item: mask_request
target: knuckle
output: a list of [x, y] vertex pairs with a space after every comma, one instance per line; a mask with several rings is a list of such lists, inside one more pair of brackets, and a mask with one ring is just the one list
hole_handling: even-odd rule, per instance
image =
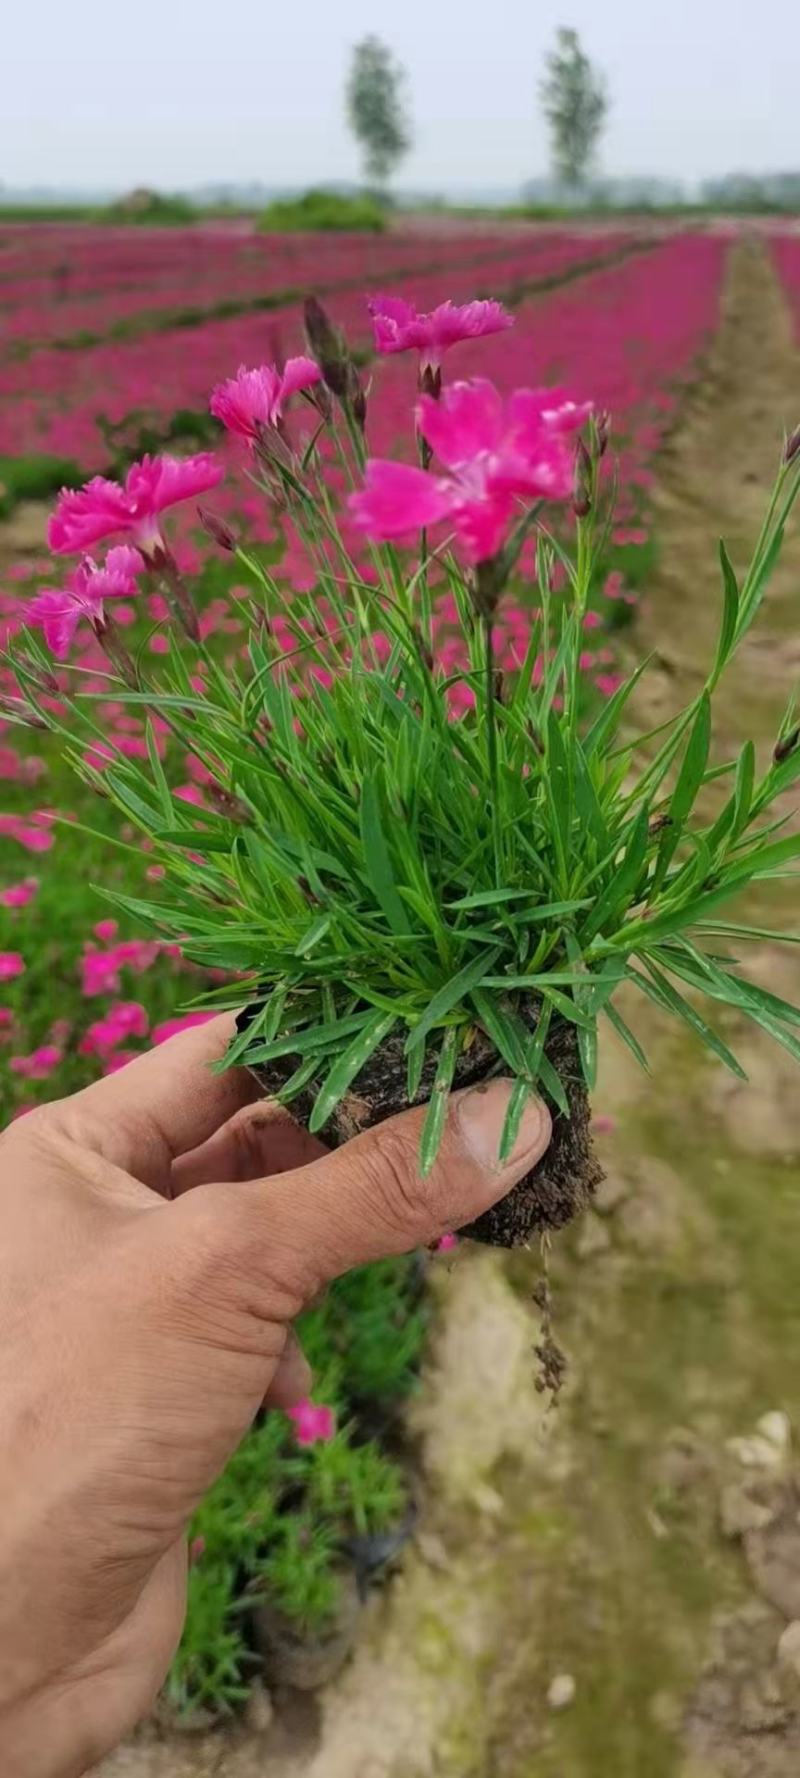
[[376, 1127], [370, 1132], [369, 1145], [365, 1145], [363, 1157], [365, 1180], [370, 1196], [379, 1202], [390, 1225], [412, 1235], [436, 1221], [438, 1196], [435, 1178], [422, 1178], [419, 1166], [416, 1136], [405, 1133], [397, 1123], [390, 1122]]

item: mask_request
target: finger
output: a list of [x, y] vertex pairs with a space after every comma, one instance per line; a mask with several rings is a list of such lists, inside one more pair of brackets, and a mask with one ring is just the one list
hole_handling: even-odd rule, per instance
[[174, 1158], [202, 1144], [244, 1104], [258, 1097], [259, 1087], [245, 1069], [235, 1068], [216, 1074], [212, 1066], [221, 1059], [235, 1031], [235, 1016], [230, 1012], [181, 1033], [120, 1070], [48, 1109], [48, 1117], [65, 1133], [157, 1189], [167, 1190], [170, 1168]]
[[264, 1407], [286, 1409], [307, 1398], [311, 1392], [313, 1381], [311, 1368], [303, 1352], [297, 1334], [289, 1327], [284, 1348], [264, 1398]]
[[326, 1152], [325, 1145], [292, 1120], [282, 1107], [273, 1100], [243, 1106], [203, 1144], [178, 1158], [172, 1165], [170, 1187], [173, 1198], [199, 1185], [221, 1181], [243, 1181], [270, 1176], [305, 1165], [321, 1157]]
[[241, 1210], [248, 1217], [246, 1240], [251, 1263], [257, 1263], [259, 1252], [272, 1277], [281, 1280], [305, 1300], [327, 1282], [354, 1266], [431, 1243], [447, 1230], [469, 1223], [501, 1198], [539, 1159], [550, 1142], [551, 1120], [545, 1104], [532, 1097], [526, 1103], [512, 1157], [501, 1165], [497, 1156], [513, 1082], [499, 1078], [451, 1096], [440, 1153], [427, 1179], [421, 1178], [417, 1156], [426, 1107], [417, 1108], [378, 1125], [306, 1168], [240, 1186]]

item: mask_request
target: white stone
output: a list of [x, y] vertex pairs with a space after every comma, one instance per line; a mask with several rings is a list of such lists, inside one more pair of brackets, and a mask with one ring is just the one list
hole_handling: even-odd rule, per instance
[[726, 1449], [743, 1467], [773, 1470], [780, 1468], [784, 1457], [784, 1451], [770, 1439], [762, 1436], [755, 1435], [748, 1437], [737, 1437], [727, 1440]]
[[791, 1444], [791, 1426], [788, 1416], [781, 1410], [773, 1410], [763, 1415], [757, 1423], [756, 1431], [778, 1449], [783, 1456], [788, 1454]]
[[788, 1624], [782, 1633], [778, 1643], [778, 1660], [781, 1667], [800, 1679], [800, 1620], [794, 1620]]
[[568, 1707], [573, 1701], [576, 1693], [576, 1683], [574, 1678], [571, 1674], [563, 1673], [554, 1676], [548, 1688], [547, 1695], [547, 1702], [552, 1710], [561, 1710]]

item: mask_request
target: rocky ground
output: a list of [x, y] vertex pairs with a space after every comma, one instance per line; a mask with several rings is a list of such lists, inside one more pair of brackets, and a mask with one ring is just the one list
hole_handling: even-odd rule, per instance
[[[742, 1087], [640, 1007], [633, 1018], [650, 1056], [651, 1076], [637, 1075], [625, 1051], [608, 1050], [597, 1106], [615, 1125], [602, 1140], [608, 1176], [594, 1211], [557, 1246], [551, 1260], [557, 1335], [570, 1357], [569, 1381], [555, 1410], [536, 1391], [534, 1291], [542, 1256], [505, 1257], [464, 1246], [439, 1274], [439, 1320], [413, 1421], [424, 1482], [419, 1531], [398, 1575], [369, 1605], [357, 1653], [339, 1679], [311, 1700], [256, 1697], [247, 1724], [236, 1731], [165, 1740], [153, 1731], [103, 1765], [102, 1778], [511, 1778], [795, 1778], [800, 1768], [800, 1471], [793, 1462], [792, 1426], [800, 1439], [800, 1201], [797, 1188], [800, 1094], [790, 1059], [728, 1018], [725, 1029], [751, 1076]], [[660, 651], [646, 697], [655, 719], [695, 686], [718, 620], [719, 592], [714, 537], [723, 531], [740, 567], [758, 527], [784, 424], [800, 417], [800, 362], [769, 262], [757, 242], [736, 249], [719, 338], [661, 464], [656, 509], [661, 562], [634, 644]], [[797, 524], [764, 615], [720, 701], [719, 746], [749, 731], [770, 746], [800, 659], [795, 632], [800, 550]], [[749, 961], [761, 980], [800, 996], [797, 955], [759, 945]]]

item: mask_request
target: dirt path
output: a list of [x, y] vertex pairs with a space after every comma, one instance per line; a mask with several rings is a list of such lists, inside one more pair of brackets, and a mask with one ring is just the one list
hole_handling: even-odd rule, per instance
[[[633, 1075], [626, 1056], [609, 1050], [597, 1106], [617, 1119], [607, 1146], [609, 1177], [597, 1210], [558, 1247], [554, 1259], [558, 1334], [572, 1361], [562, 1408], [548, 1415], [534, 1389], [532, 1289], [539, 1261], [464, 1250], [441, 1279], [442, 1311], [416, 1419], [430, 1485], [419, 1541], [386, 1595], [373, 1601], [366, 1635], [345, 1676], [305, 1710], [254, 1733], [137, 1746], [105, 1764], [102, 1778], [625, 1778], [795, 1778], [800, 1765], [800, 1717], [793, 1703], [786, 1638], [782, 1668], [775, 1649], [789, 1619], [800, 1618], [800, 1531], [785, 1417], [800, 1429], [800, 1207], [796, 1189], [800, 1110], [796, 1073], [769, 1044], [725, 1026], [752, 1078], [744, 1089], [639, 1008], [634, 1019], [651, 1057], [651, 1079]], [[783, 424], [800, 417], [800, 364], [764, 250], [744, 245], [734, 252], [722, 326], [708, 371], [662, 461], [656, 516], [662, 563], [634, 646], [657, 644], [665, 660], [648, 695], [653, 709], [670, 707], [695, 680], [717, 620], [719, 597], [713, 539], [724, 530], [739, 566], [756, 531]], [[792, 632], [800, 568], [800, 530], [795, 530], [765, 616], [722, 700], [720, 742], [751, 731], [769, 745], [800, 657]], [[752, 963], [762, 979], [800, 995], [800, 963], [762, 947]], [[728, 1448], [767, 1412], [771, 1416], [749, 1444]]]

